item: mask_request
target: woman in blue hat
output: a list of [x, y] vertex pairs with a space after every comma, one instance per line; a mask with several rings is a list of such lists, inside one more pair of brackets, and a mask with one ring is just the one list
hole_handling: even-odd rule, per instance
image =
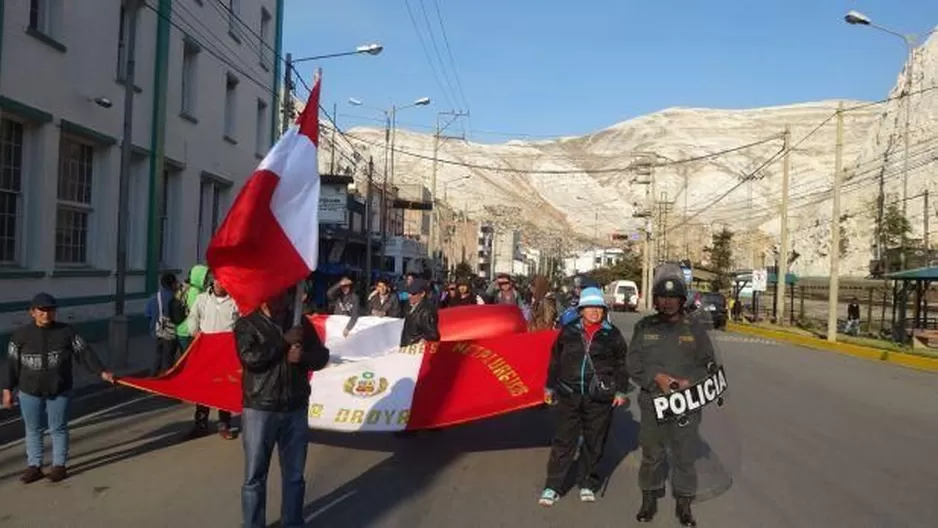
[[577, 460], [578, 440], [582, 435], [582, 441], [578, 481], [580, 501], [593, 503], [600, 480], [596, 470], [601, 459], [612, 419], [613, 408], [628, 404], [629, 383], [626, 362], [627, 344], [620, 331], [606, 317], [608, 307], [599, 288], [588, 287], [581, 290], [577, 306], [579, 318], [563, 327], [552, 348], [545, 390], [545, 400], [556, 413], [557, 424], [547, 468], [547, 478], [539, 503], [544, 506], [552, 506], [560, 497], [559, 492], [571, 466]]

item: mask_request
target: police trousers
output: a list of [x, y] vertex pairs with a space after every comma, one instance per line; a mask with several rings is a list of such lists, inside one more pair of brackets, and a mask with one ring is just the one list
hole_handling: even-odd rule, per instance
[[557, 395], [557, 402], [552, 408], [556, 422], [556, 427], [547, 468], [547, 475], [545, 487], [560, 492], [576, 456], [579, 440], [582, 434], [583, 440], [579, 462], [578, 485], [580, 489], [588, 489], [596, 491], [602, 481], [597, 474], [597, 468], [602, 457], [613, 415], [613, 408], [611, 402], [601, 402], [592, 400], [588, 395], [574, 393], [569, 395]]
[[682, 427], [674, 420], [658, 424], [651, 395], [643, 390], [639, 396], [639, 405], [641, 413], [641, 421], [639, 439], [642, 455], [638, 478], [640, 489], [644, 491], [654, 491], [663, 493], [668, 475], [668, 453], [671, 454], [671, 485], [674, 497], [695, 497], [698, 483], [695, 465], [700, 444], [699, 431], [701, 413], [695, 413], [688, 416], [687, 424]]

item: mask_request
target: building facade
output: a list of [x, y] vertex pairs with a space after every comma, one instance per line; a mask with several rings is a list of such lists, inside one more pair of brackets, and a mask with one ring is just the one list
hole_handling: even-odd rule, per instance
[[[106, 336], [106, 322], [113, 314], [126, 71], [124, 40], [136, 27], [131, 169], [129, 179], [127, 314], [140, 315], [146, 297], [155, 291], [161, 270], [185, 271], [203, 260], [207, 245], [243, 182], [249, 177], [275, 137], [275, 117], [278, 100], [283, 0], [258, 0], [253, 2], [157, 0], [142, 3], [133, 20], [120, 1], [70, 2], [58, 0], [6, 0], [0, 4], [0, 283], [0, 335], [25, 320], [28, 301], [37, 291], [47, 291], [60, 299], [62, 320], [82, 324], [90, 340]], [[135, 317], [134, 329], [145, 329]]]
[[589, 272], [599, 268], [609, 267], [623, 259], [625, 254], [624, 250], [620, 248], [597, 248], [579, 252], [575, 257], [564, 259], [565, 276], [571, 276], [576, 274]]

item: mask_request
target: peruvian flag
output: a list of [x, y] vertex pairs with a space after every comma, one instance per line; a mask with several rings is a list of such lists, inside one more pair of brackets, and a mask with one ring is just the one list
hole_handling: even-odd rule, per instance
[[320, 178], [318, 172], [319, 117], [318, 112], [321, 87], [321, 72], [317, 71], [307, 104], [295, 124], [274, 145], [241, 190], [224, 221], [215, 234], [207, 250], [207, 261], [215, 276], [229, 292], [243, 314], [250, 313], [265, 301], [305, 279], [316, 267], [318, 259]]

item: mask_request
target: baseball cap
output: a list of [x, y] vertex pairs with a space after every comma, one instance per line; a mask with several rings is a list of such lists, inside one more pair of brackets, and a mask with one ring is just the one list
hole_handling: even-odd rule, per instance
[[34, 296], [30, 305], [30, 309], [53, 309], [57, 308], [57, 301], [52, 295], [42, 292]]

